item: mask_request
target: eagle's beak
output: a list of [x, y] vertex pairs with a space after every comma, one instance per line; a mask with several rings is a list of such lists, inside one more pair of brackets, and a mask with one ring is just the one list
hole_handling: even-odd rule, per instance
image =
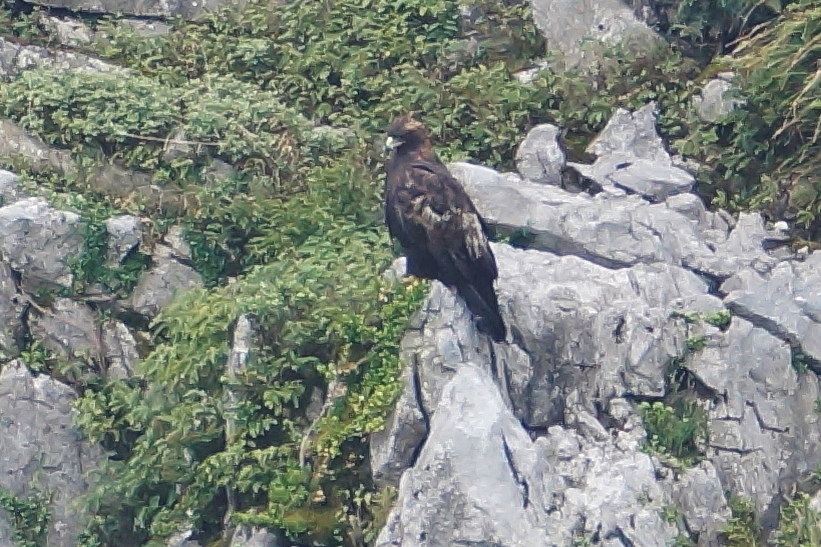
[[401, 139], [397, 139], [390, 136], [385, 139], [384, 148], [385, 152], [389, 152], [394, 150], [403, 144], [403, 142]]

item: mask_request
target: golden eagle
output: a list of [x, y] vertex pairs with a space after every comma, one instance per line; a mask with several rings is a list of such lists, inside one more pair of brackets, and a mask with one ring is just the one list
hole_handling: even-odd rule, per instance
[[505, 341], [506, 328], [500, 313], [494, 283], [498, 275], [496, 261], [488, 242], [488, 227], [462, 186], [449, 172], [433, 151], [428, 132], [423, 125], [410, 114], [397, 119], [388, 127], [385, 148], [392, 150], [387, 165], [385, 221], [392, 236], [399, 240], [407, 259], [407, 275], [439, 280], [462, 297], [475, 318], [477, 327], [497, 342]]

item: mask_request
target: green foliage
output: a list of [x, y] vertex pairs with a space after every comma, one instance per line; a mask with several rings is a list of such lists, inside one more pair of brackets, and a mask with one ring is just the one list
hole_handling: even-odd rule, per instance
[[[47, 143], [68, 146], [83, 159], [105, 156], [133, 168], [155, 170], [154, 177], [160, 181], [185, 179], [207, 154], [239, 165], [244, 172], [272, 177], [276, 185], [296, 174], [299, 160], [310, 160], [308, 122], [293, 109], [284, 107], [277, 96], [229, 76], [190, 80], [177, 87], [159, 85], [155, 79], [141, 76], [73, 71], [54, 71], [43, 69], [24, 72], [19, 78], [0, 88], [0, 115], [8, 117], [42, 137]], [[191, 147], [191, 152], [180, 159], [163, 159], [163, 149], [175, 129], [185, 139], [180, 144]]]
[[[682, 319], [689, 324], [693, 324], [703, 322], [724, 330], [729, 327], [732, 320], [732, 312], [727, 309], [722, 309], [714, 312], [706, 313], [688, 313], [672, 312], [669, 317]], [[704, 346], [700, 343], [696, 345]]]
[[[326, 510], [311, 501], [318, 488], [331, 502], [330, 531], [336, 533], [344, 527], [335, 514], [352, 501], [358, 485], [349, 468], [336, 462], [360, 458], [361, 437], [380, 428], [400, 389], [398, 344], [409, 314], [417, 307], [424, 293], [424, 286], [394, 287], [384, 285], [380, 272], [391, 257], [385, 237], [372, 230], [343, 223], [288, 250], [282, 250], [277, 260], [253, 269], [236, 283], [212, 291], [192, 290], [161, 314], [156, 326], [157, 346], [140, 367], [146, 388], [113, 384], [98, 393], [87, 392], [78, 404], [81, 425], [89, 438], [124, 449], [131, 457], [110, 467], [117, 480], [103, 482], [90, 500], [98, 515], [92, 535], [108, 537], [116, 531], [105, 528], [126, 518], [146, 536], [166, 536], [188, 521], [201, 528], [221, 519], [220, 498], [229, 487], [241, 500], [233, 516], [236, 522], [282, 527], [295, 538], [313, 529]], [[319, 474], [301, 466], [298, 455], [305, 424], [304, 411], [313, 385], [323, 390], [332, 380], [346, 385], [345, 393], [318, 425], [312, 458], [323, 463]], [[231, 326], [242, 313], [254, 317], [260, 339], [246, 370], [236, 380], [225, 376]], [[227, 393], [235, 393], [240, 402], [234, 410], [224, 406]], [[238, 423], [233, 438], [226, 438], [225, 423], [231, 418]], [[137, 433], [137, 439], [123, 448], [125, 437]]]
[[40, 547], [45, 544], [50, 516], [48, 509], [49, 499], [45, 496], [35, 493], [26, 498], [15, 496], [7, 490], [0, 487], [0, 507], [11, 517], [12, 533], [12, 539], [17, 547]]
[[653, 5], [661, 18], [659, 26], [665, 32], [695, 47], [706, 49], [708, 55], [722, 51], [745, 30], [753, 27], [775, 16], [789, 0], [715, 0], [707, 2], [699, 0], [660, 0]]
[[754, 508], [751, 502], [747, 499], [739, 497], [731, 497], [729, 503], [732, 514], [731, 518], [723, 533], [727, 547], [757, 547], [758, 526]]
[[691, 337], [686, 340], [685, 343], [686, 350], [689, 352], [694, 352], [698, 351], [702, 349], [706, 346], [706, 338], [703, 336], [696, 337]]
[[723, 329], [727, 328], [730, 324], [732, 319], [732, 315], [730, 310], [724, 309], [704, 316], [704, 321], [716, 327]]
[[816, 2], [807, 0], [793, 4], [775, 21], [741, 41], [737, 49], [735, 66], [740, 73], [738, 98], [745, 104], [716, 124], [704, 124], [678, 145], [683, 154], [698, 156], [714, 168], [703, 174], [705, 185], [715, 204], [735, 210], [751, 208], [763, 209], [774, 216], [793, 218], [813, 236], [821, 207], [821, 187], [817, 176], [819, 165], [819, 115], [821, 111], [821, 78], [818, 67], [821, 51], [817, 38], [821, 29], [821, 6]]
[[648, 447], [653, 451], [674, 457], [684, 465], [690, 465], [701, 459], [701, 448], [707, 437], [707, 427], [706, 414], [696, 403], [680, 400], [671, 406], [660, 401], [652, 402], [643, 402], [638, 405], [647, 434]]
[[794, 370], [800, 374], [807, 373], [810, 367], [809, 357], [797, 348], [791, 348], [791, 363]]
[[821, 544], [821, 515], [811, 507], [812, 498], [807, 493], [802, 493], [781, 508], [779, 525], [776, 535], [776, 544], [783, 547], [815, 547]]

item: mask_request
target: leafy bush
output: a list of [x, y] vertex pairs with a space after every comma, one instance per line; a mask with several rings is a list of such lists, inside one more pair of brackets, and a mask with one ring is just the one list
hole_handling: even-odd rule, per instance
[[0, 506], [10, 517], [12, 528], [12, 538], [18, 547], [38, 547], [44, 544], [48, 532], [49, 514], [46, 496], [35, 493], [27, 498], [16, 497], [4, 488], [0, 488]]
[[729, 503], [732, 514], [730, 521], [723, 531], [723, 535], [728, 547], [757, 547], [758, 543], [757, 538], [759, 529], [753, 504], [750, 500], [738, 497], [731, 497]]
[[706, 415], [695, 403], [678, 402], [675, 407], [656, 400], [656, 402], [643, 402], [638, 406], [647, 434], [648, 447], [652, 450], [675, 457], [686, 465], [699, 460], [702, 456], [701, 447], [706, 439], [707, 432]]
[[716, 53], [721, 54], [744, 30], [752, 28], [777, 15], [789, 0], [712, 0], [708, 1], [696, 0], [661, 0], [653, 3], [659, 18], [659, 28], [672, 36], [676, 37], [696, 48], [705, 50], [707, 59]]
[[814, 547], [821, 544], [821, 515], [812, 506], [812, 499], [808, 494], [804, 493], [799, 495], [781, 508], [779, 525], [776, 535], [776, 544], [785, 547]]
[[[358, 481], [352, 481], [350, 468], [342, 464], [350, 457], [358, 468], [363, 449], [358, 439], [379, 428], [400, 390], [398, 344], [408, 316], [421, 301], [423, 286], [388, 287], [373, 264], [386, 265], [391, 255], [384, 236], [346, 223], [286, 253], [270, 264], [253, 269], [238, 282], [213, 291], [192, 290], [161, 314], [156, 327], [157, 347], [139, 367], [144, 384], [135, 388], [119, 382], [100, 392], [87, 392], [79, 402], [80, 424], [91, 439], [125, 451], [126, 460], [111, 464], [117, 480], [101, 482], [91, 501], [97, 513], [97, 537], [111, 533], [105, 524], [129, 519], [138, 531], [156, 536], [168, 535], [190, 522], [200, 531], [221, 520], [226, 510], [225, 491], [230, 488], [240, 499], [232, 517], [241, 522], [283, 527], [295, 537], [314, 528], [312, 520], [331, 509], [332, 532], [342, 526], [334, 515], [354, 503]], [[323, 390], [333, 380], [347, 387], [318, 426], [312, 457], [326, 462], [312, 474], [297, 458], [306, 422], [305, 411], [313, 386]], [[250, 315], [257, 326], [258, 342], [246, 370], [234, 381], [225, 372], [232, 323], [242, 314]], [[230, 414], [238, 426], [233, 438], [226, 437], [225, 424], [229, 417], [225, 399], [228, 390], [236, 394], [239, 404]], [[318, 489], [329, 503], [312, 503]], [[131, 446], [123, 436], [139, 434]]]
[[806, 0], [792, 5], [774, 22], [741, 41], [737, 49], [740, 95], [745, 104], [717, 124], [705, 124], [679, 147], [684, 154], [699, 156], [708, 164], [716, 167], [708, 175], [709, 193], [715, 204], [737, 210], [749, 208], [764, 209], [771, 216], [793, 218], [814, 237], [821, 207], [821, 187], [817, 178], [819, 150], [818, 140], [821, 88], [817, 64], [821, 56], [817, 40], [821, 27], [821, 7], [815, 2]]

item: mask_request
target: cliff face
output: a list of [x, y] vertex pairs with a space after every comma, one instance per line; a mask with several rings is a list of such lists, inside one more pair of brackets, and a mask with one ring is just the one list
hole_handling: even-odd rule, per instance
[[[399, 500], [378, 545], [571, 545], [584, 539], [609, 545], [664, 546], [688, 536], [700, 545], [717, 545], [730, 518], [729, 499], [740, 495], [752, 501], [766, 533], [775, 527], [784, 496], [807, 486], [808, 474], [821, 463], [817, 376], [796, 360], [814, 368], [821, 356], [814, 347], [820, 338], [818, 255], [796, 255], [778, 245], [784, 238], [778, 230], [767, 230], [759, 215], [743, 215], [737, 222], [721, 213], [706, 212], [697, 197], [678, 192], [660, 200], [656, 188], [687, 177], [655, 143], [658, 137], [646, 130], [650, 109], [633, 116], [618, 114], [591, 149], [601, 153], [593, 167], [574, 166], [592, 173], [594, 192], [574, 192], [469, 164], [450, 165], [492, 224], [526, 242], [527, 250], [496, 243], [499, 300], [512, 335], [506, 344], [491, 345], [477, 334], [463, 303], [437, 283], [402, 344], [408, 371], [405, 390], [389, 429], [372, 440], [372, 459], [376, 476], [399, 487]], [[654, 421], [654, 409], [691, 408], [684, 418], [704, 425], [689, 448], [667, 441], [683, 423]], [[616, 181], [621, 171], [642, 163], [647, 166], [633, 173], [638, 191]], [[557, 158], [549, 139], [533, 146], [546, 158]]]
[[[404, 3], [380, 3], [380, 15], [418, 26], [415, 42], [370, 22], [352, 35], [344, 22], [331, 28], [350, 42], [343, 51], [325, 45], [310, 8], [283, 20], [307, 27], [277, 29], [270, 5], [258, 4], [249, 19], [202, 20], [229, 1], [42, 0], [31, 31], [46, 48], [0, 37], [0, 86], [63, 84], [23, 99], [6, 96], [11, 118], [0, 122], [0, 241], [0, 547], [17, 544], [73, 547], [93, 512], [84, 498], [100, 480], [118, 484], [123, 476], [99, 475], [108, 463], [131, 465], [129, 483], [97, 507], [109, 535], [107, 545], [157, 544], [193, 547], [220, 540], [231, 547], [318, 544], [422, 546], [718, 546], [730, 529], [774, 541], [781, 510], [796, 494], [815, 496], [802, 523], [819, 534], [821, 435], [818, 377], [821, 369], [821, 255], [790, 248], [786, 222], [768, 223], [760, 214], [708, 210], [696, 192], [695, 164], [667, 152], [654, 102], [631, 110], [609, 107], [664, 93], [643, 80], [639, 92], [590, 76], [540, 78], [532, 66], [594, 70], [614, 61], [600, 52], [625, 43], [647, 55], [663, 42], [634, 14], [657, 11], [652, 3], [530, 1], [542, 38], [522, 22], [494, 12], [497, 2], [416, 3], [420, 15], [405, 19]], [[378, 139], [373, 126], [406, 101], [424, 104], [455, 152], [497, 159], [515, 149], [515, 174], [464, 161], [449, 165], [499, 236], [493, 246], [500, 269], [497, 291], [510, 336], [505, 344], [492, 344], [477, 332], [462, 301], [436, 282], [406, 330], [398, 292], [356, 292], [357, 282], [372, 288], [391, 257], [383, 230], [373, 228], [382, 174], [369, 146]], [[691, 81], [669, 86], [691, 115], [718, 125], [738, 105], [732, 74], [722, 73], [691, 98]], [[189, 319], [177, 310], [179, 351], [151, 326], [184, 292], [213, 285]], [[78, 428], [77, 399], [101, 393], [84, 408], [103, 443], [90, 442]], [[402, 392], [383, 429], [375, 433], [395, 395], [396, 342], [401, 335]], [[548, 58], [495, 63], [526, 45], [544, 47]], [[521, 120], [564, 118], [568, 126], [541, 124], [517, 135], [509, 109]], [[610, 119], [586, 150], [569, 150], [559, 139], [575, 129], [587, 141]], [[405, 69], [382, 79], [400, 61], [367, 47], [398, 46]], [[339, 2], [353, 23], [371, 3]], [[330, 112], [345, 122], [366, 120], [368, 129], [329, 126]], [[399, 492], [383, 530], [376, 527], [392, 490]], [[162, 65], [181, 43], [191, 56]], [[340, 245], [296, 248], [309, 237]], [[94, 57], [106, 49], [131, 69]], [[364, 300], [387, 302], [353, 318]], [[267, 527], [236, 526], [236, 514]], [[603, 99], [607, 85], [619, 90], [619, 98]], [[332, 233], [343, 216], [351, 232]], [[401, 258], [385, 277], [402, 276]], [[207, 241], [212, 262], [197, 260]], [[205, 196], [212, 211], [192, 205]]]

